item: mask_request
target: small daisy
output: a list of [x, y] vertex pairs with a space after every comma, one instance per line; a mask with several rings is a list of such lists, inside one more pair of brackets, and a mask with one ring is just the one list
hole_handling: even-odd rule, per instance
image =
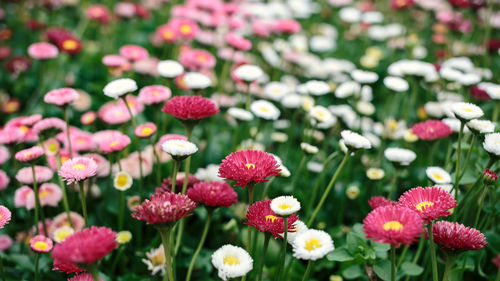
[[398, 148], [387, 148], [384, 152], [384, 154], [385, 158], [394, 163], [403, 166], [407, 166], [416, 159], [416, 153], [408, 149]]
[[334, 250], [334, 245], [333, 241], [331, 237], [327, 232], [313, 229], [310, 229], [297, 235], [293, 243], [293, 256], [299, 259], [306, 260], [316, 260], [322, 258]]
[[280, 82], [269, 82], [264, 88], [264, 93], [266, 97], [274, 101], [280, 101], [284, 97], [292, 92], [292, 90], [287, 84]]
[[64, 162], [58, 174], [69, 184], [79, 182], [88, 178], [92, 177], [96, 175], [97, 165], [93, 159], [85, 157], [75, 157]]
[[496, 157], [500, 156], [500, 133], [491, 133], [486, 135], [483, 144], [483, 148], [491, 155]]
[[141, 89], [138, 96], [138, 101], [146, 105], [157, 105], [164, 102], [172, 96], [171, 91], [169, 88], [159, 85], [150, 85], [152, 86], [147, 86]]
[[273, 104], [272, 103], [265, 100], [258, 100], [253, 102], [252, 102], [250, 106], [250, 111], [256, 116], [263, 119], [268, 120], [277, 120], [281, 114], [279, 109]]
[[55, 89], [48, 92], [44, 97], [44, 102], [51, 104], [53, 104], [60, 107], [66, 106], [72, 103], [78, 99], [80, 95], [75, 89], [69, 88], [62, 88], [58, 89]]
[[115, 175], [113, 183], [114, 184], [114, 188], [121, 191], [125, 191], [129, 189], [132, 186], [133, 182], [131, 175], [124, 171], [120, 171]]
[[53, 243], [51, 239], [46, 237], [42, 235], [38, 235], [30, 239], [29, 243], [32, 250], [38, 253], [46, 253], [51, 251], [53, 247]]
[[357, 198], [359, 196], [360, 192], [360, 190], [358, 186], [356, 185], [351, 185], [347, 187], [346, 191], [346, 195], [349, 199], [353, 200]]
[[228, 109], [227, 113], [234, 118], [238, 120], [245, 121], [249, 121], [253, 120], [253, 116], [254, 117], [252, 113], [244, 109], [233, 107], [232, 107]]
[[253, 260], [249, 254], [243, 249], [239, 247], [231, 245], [224, 245], [212, 254], [212, 263], [214, 267], [218, 270], [218, 275], [221, 279], [225, 281], [232, 278], [236, 278], [241, 277], [245, 275], [252, 270], [253, 266]]
[[44, 153], [43, 148], [39, 146], [33, 146], [33, 147], [26, 149], [20, 151], [15, 154], [15, 159], [20, 162], [29, 162], [37, 159], [43, 155]]
[[[336, 119], [328, 109], [322, 106], [318, 105], [312, 107], [308, 113], [313, 119], [321, 124], [335, 123]], [[318, 127], [320, 127], [319, 125], [318, 123]]]
[[367, 177], [371, 180], [378, 180], [382, 179], [385, 175], [385, 171], [383, 169], [377, 168], [369, 168], [366, 173]]
[[7, 223], [8, 224], [11, 219], [11, 213], [9, 209], [5, 207], [0, 205], [0, 229], [4, 227]]
[[472, 132], [482, 134], [489, 133], [493, 133], [495, 129], [496, 124], [488, 120], [484, 120], [474, 119], [466, 123], [466, 125]]
[[137, 126], [134, 132], [136, 133], [134, 134], [140, 138], [148, 138], [150, 137], [156, 132], [157, 128], [155, 124], [151, 122], [146, 122], [148, 123], [142, 124]]
[[163, 77], [168, 78], [174, 78], [178, 76], [184, 72], [184, 68], [179, 62], [172, 60], [164, 60], [166, 61], [162, 61], [158, 62], [157, 69], [158, 73]]
[[309, 81], [305, 84], [307, 92], [308, 93], [314, 96], [321, 96], [327, 94], [331, 92], [331, 88], [329, 84], [323, 81], [314, 80], [310, 80], [312, 81]]
[[345, 130], [341, 132], [341, 136], [344, 143], [347, 147], [351, 149], [355, 149], [355, 150], [364, 148], [365, 149], [369, 149], [371, 148], [371, 144], [369, 140], [367, 138], [349, 130]]
[[314, 154], [318, 153], [319, 150], [318, 147], [312, 145], [307, 143], [302, 142], [300, 145], [301, 148], [305, 153], [310, 154]]
[[400, 204], [415, 212], [428, 223], [440, 217], [445, 217], [451, 215], [449, 210], [457, 206], [454, 197], [448, 192], [440, 188], [434, 187], [428, 187], [424, 188], [420, 187], [416, 187], [411, 189], [403, 194], [398, 200]]
[[198, 89], [204, 89], [210, 86], [211, 86], [212, 82], [210, 78], [204, 74], [196, 72], [189, 72], [185, 74], [183, 79], [186, 85], [189, 89], [197, 90]]
[[[294, 222], [293, 227], [291, 230], [290, 228], [287, 234], [287, 242], [291, 245], [293, 245], [293, 243], [298, 234], [301, 234], [309, 229], [306, 224], [302, 221], [300, 220], [298, 220]], [[284, 237], [284, 233], [282, 233], [281, 232], [280, 237]]]
[[68, 237], [75, 233], [74, 229], [69, 226], [64, 225], [56, 229], [55, 229], [52, 235], [53, 238], [56, 243], [60, 243], [66, 240], [67, 236]]
[[103, 90], [105, 95], [112, 98], [117, 99], [122, 96], [127, 94], [128, 93], [136, 91], [138, 89], [137, 85], [135, 81], [129, 78], [122, 78], [113, 81], [109, 83], [105, 86]]
[[476, 105], [470, 103], [462, 102], [458, 102], [451, 105], [451, 109], [452, 111], [456, 117], [462, 120], [468, 120], [480, 118], [484, 114], [481, 108]]
[[388, 76], [384, 78], [383, 82], [386, 87], [396, 92], [404, 92], [408, 90], [409, 88], [409, 83], [405, 80], [403, 78], [392, 76]]
[[276, 213], [276, 215], [284, 217], [287, 217], [297, 212], [301, 209], [301, 205], [300, 203], [295, 197], [291, 196], [281, 196], [274, 198], [271, 202], [270, 207], [272, 211]]
[[248, 83], [250, 83], [257, 80], [263, 76], [264, 76], [264, 73], [262, 69], [258, 66], [254, 65], [244, 64], [235, 69], [233, 73], [238, 78]]
[[428, 167], [426, 170], [426, 174], [428, 178], [437, 184], [446, 184], [451, 183], [451, 177], [449, 173], [440, 167]]
[[173, 139], [171, 140], [165, 141], [162, 145], [162, 150], [169, 154], [174, 158], [179, 158], [177, 159], [181, 160], [197, 152], [198, 151], [198, 147], [193, 143], [186, 140], [177, 139]]
[[121, 232], [117, 232], [116, 237], [116, 242], [120, 244], [125, 244], [131, 241], [132, 237], [132, 233], [129, 231], [119, 231]]
[[148, 266], [148, 270], [150, 270], [152, 275], [156, 275], [158, 272], [162, 276], [166, 275], [165, 274], [166, 268], [166, 262], [165, 258], [163, 245], [161, 245], [161, 246], [155, 249], [151, 249], [148, 253], [147, 251], [146, 254], [147, 259], [142, 259], [142, 263], [143, 262]]

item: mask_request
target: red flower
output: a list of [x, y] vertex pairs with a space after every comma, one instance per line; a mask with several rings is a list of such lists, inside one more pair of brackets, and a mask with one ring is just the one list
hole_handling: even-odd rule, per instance
[[417, 135], [419, 139], [426, 140], [434, 140], [447, 137], [452, 134], [452, 130], [447, 124], [442, 121], [438, 120], [429, 120], [427, 121], [418, 123], [413, 126], [412, 131], [415, 135]]
[[[272, 210], [270, 206], [272, 200], [268, 200], [258, 201], [251, 205], [248, 210], [246, 215], [247, 221], [245, 224], [255, 227], [261, 232], [268, 232], [272, 234], [274, 238], [281, 238], [280, 234], [284, 233], [284, 222], [283, 218], [276, 215]], [[288, 232], [294, 232], [294, 223], [298, 220], [298, 216], [294, 215], [289, 216], [287, 220], [287, 224]]]
[[104, 227], [98, 227], [92, 226], [91, 228], [87, 228], [70, 236], [64, 241], [61, 243], [56, 245], [53, 250], [51, 256], [53, 259], [79, 266], [83, 265], [86, 266], [93, 264], [106, 256], [119, 245], [115, 240], [116, 234], [110, 228]]
[[423, 230], [422, 225], [423, 220], [419, 216], [417, 213], [405, 207], [401, 206], [388, 205], [377, 208], [370, 212], [363, 221], [363, 230], [366, 235], [366, 237], [380, 243], [385, 243], [397, 246], [400, 244], [409, 244], [417, 240]]
[[209, 182], [200, 182], [195, 184], [193, 188], [189, 189], [187, 193], [188, 197], [194, 201], [198, 202], [202, 202], [204, 205], [217, 207], [218, 206], [228, 207], [238, 201], [237, 194], [229, 184], [222, 182], [213, 181]]
[[65, 273], [78, 273], [76, 274], [86, 271], [73, 264], [59, 259], [54, 259], [53, 266], [53, 270], [56, 270]]
[[476, 85], [470, 87], [470, 93], [472, 97], [476, 100], [481, 101], [487, 100], [491, 100], [491, 98], [484, 89], [481, 88]]
[[483, 173], [483, 180], [488, 184], [493, 184], [497, 181], [498, 177], [497, 173], [494, 172], [486, 168]]
[[276, 160], [272, 155], [262, 151], [254, 150], [244, 150], [232, 153], [223, 160], [219, 168], [219, 177], [229, 180], [233, 180], [237, 181], [235, 185], [239, 185], [243, 188], [250, 182], [255, 183], [268, 181], [267, 177], [277, 176], [280, 172], [279, 165]]
[[158, 224], [175, 222], [184, 217], [191, 215], [190, 212], [196, 207], [196, 203], [191, 200], [187, 195], [178, 194], [168, 192], [164, 193], [157, 193], [150, 196], [150, 199], [145, 199], [142, 204], [136, 207], [135, 211], [132, 215], [132, 217], [138, 220], [142, 220], [147, 222], [147, 224]]
[[393, 205], [397, 204], [397, 203], [393, 201], [382, 196], [374, 196], [369, 199], [368, 203], [372, 209], [376, 209], [376, 208], [385, 206], [389, 205]]
[[[81, 273], [83, 274], [76, 275], [69, 279], [67, 280], [70, 281], [95, 281], [92, 276], [88, 273]], [[100, 279], [99, 277], [99, 281], [102, 281], [101, 277]]]
[[162, 110], [162, 111], [175, 117], [179, 119], [186, 120], [190, 119], [195, 120], [206, 118], [216, 114], [219, 112], [219, 109], [210, 99], [199, 96], [177, 96], [167, 101]]
[[[172, 178], [166, 178], [164, 179], [163, 179], [160, 186], [155, 189], [155, 193], [159, 193], [170, 192], [172, 191]], [[179, 191], [180, 190], [182, 189], [183, 183], [185, 178], [184, 173], [178, 173], [176, 180], [176, 186], [175, 190]], [[201, 180], [197, 178], [194, 175], [190, 174], [188, 175], [188, 179], [187, 190], [188, 190], [193, 187], [193, 185], [201, 181]]]
[[420, 187], [416, 187], [406, 192], [400, 197], [399, 202], [401, 205], [405, 206], [419, 214], [424, 219], [426, 224], [440, 217], [445, 217], [450, 215], [449, 210], [457, 206], [454, 197], [448, 192], [438, 187], [428, 187], [424, 188]]
[[499, 254], [494, 258], [492, 260], [492, 264], [493, 262], [496, 266], [500, 268], [500, 254]]
[[441, 221], [437, 221], [432, 227], [434, 242], [439, 245], [440, 245], [442, 249], [457, 250], [479, 250], [483, 248], [487, 244], [485, 236], [478, 230], [470, 227], [466, 227], [462, 224], [455, 222]]

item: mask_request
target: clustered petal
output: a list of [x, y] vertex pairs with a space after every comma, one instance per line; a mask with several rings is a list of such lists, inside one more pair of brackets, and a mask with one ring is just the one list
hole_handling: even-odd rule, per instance
[[147, 222], [147, 224], [165, 224], [174, 222], [184, 217], [191, 215], [191, 211], [196, 208], [196, 203], [191, 200], [187, 195], [177, 194], [169, 192], [165, 192], [163, 193], [158, 193], [151, 195], [149, 199], [145, 199], [142, 204], [136, 207], [135, 211], [132, 215], [132, 217], [138, 220], [142, 220]]

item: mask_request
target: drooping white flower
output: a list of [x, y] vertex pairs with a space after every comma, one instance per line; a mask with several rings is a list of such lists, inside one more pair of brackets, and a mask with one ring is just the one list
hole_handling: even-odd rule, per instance
[[385, 158], [394, 163], [396, 163], [403, 166], [407, 166], [416, 159], [416, 155], [413, 151], [408, 149], [391, 147], [392, 148], [387, 148], [384, 152], [384, 154]]
[[486, 135], [483, 144], [483, 148], [489, 153], [496, 156], [500, 156], [500, 133], [491, 133]]
[[432, 181], [437, 184], [446, 184], [451, 183], [451, 177], [449, 173], [442, 168], [437, 166], [433, 166], [431, 167], [427, 167], [426, 170], [426, 174], [428, 178]]
[[109, 83], [104, 87], [103, 91], [105, 95], [112, 98], [117, 99], [122, 96], [135, 91], [138, 89], [136, 82], [134, 80], [127, 78], [122, 78], [113, 81]]
[[409, 88], [409, 84], [405, 79], [398, 77], [392, 76], [388, 76], [384, 78], [383, 82], [386, 87], [396, 92], [404, 92], [408, 90]]
[[159, 61], [157, 66], [157, 70], [160, 76], [167, 78], [174, 78], [178, 76], [184, 72], [184, 67], [179, 62], [172, 60], [167, 60], [163, 61]]
[[249, 121], [253, 120], [253, 114], [250, 112], [240, 108], [232, 107], [230, 108], [229, 108], [227, 112], [228, 114], [236, 119], [243, 121]]
[[357, 133], [353, 132], [349, 130], [345, 130], [341, 132], [342, 141], [343, 140], [345, 145], [349, 148], [360, 149], [364, 148], [365, 149], [369, 149], [371, 148], [371, 144], [369, 140], [365, 137]]
[[484, 120], [474, 119], [466, 123], [466, 126], [472, 131], [483, 134], [484, 133], [493, 133], [495, 129], [496, 124], [488, 120]]
[[259, 100], [252, 102], [250, 106], [250, 111], [256, 116], [263, 119], [270, 120], [276, 120], [280, 117], [280, 112], [278, 108], [273, 104], [272, 103], [265, 100]]
[[186, 157], [191, 155], [197, 152], [198, 150], [197, 146], [193, 143], [185, 140], [177, 139], [171, 139], [173, 140], [168, 140], [163, 143], [162, 146], [162, 150], [169, 154], [173, 157]]
[[309, 154], [314, 154], [318, 153], [319, 149], [316, 146], [303, 142], [300, 145], [302, 150], [306, 153]]
[[376, 82], [378, 79], [378, 74], [374, 72], [365, 71], [357, 69], [356, 69], [351, 72], [351, 77], [356, 81], [359, 83], [364, 84], [370, 84]]
[[300, 203], [295, 197], [291, 196], [280, 196], [271, 200], [270, 208], [276, 215], [284, 217], [287, 217], [297, 212], [301, 209], [301, 205]]
[[246, 82], [252, 82], [257, 80], [263, 76], [264, 76], [264, 72], [263, 71], [260, 67], [256, 65], [245, 64], [240, 66], [234, 70], [234, 75], [240, 79]]
[[291, 87], [284, 83], [280, 82], [269, 82], [264, 88], [264, 94], [270, 99], [275, 101], [279, 101], [288, 94], [290, 94], [292, 91]]
[[330, 93], [331, 89], [327, 82], [316, 80], [310, 80], [305, 84], [307, 89], [307, 92], [312, 95], [317, 96], [321, 96]]
[[212, 84], [212, 82], [210, 78], [204, 74], [197, 72], [189, 72], [184, 75], [183, 80], [188, 88], [197, 90], [198, 89], [204, 89], [208, 87]]
[[335, 91], [335, 96], [338, 98], [347, 98], [353, 95], [358, 95], [361, 91], [361, 85], [358, 83], [354, 81], [346, 81], [348, 82], [344, 82], [337, 87]]
[[464, 120], [468, 120], [475, 119], [479, 118], [484, 115], [484, 114], [481, 108], [476, 105], [470, 103], [462, 102], [459, 102], [452, 104], [451, 109], [457, 118]]

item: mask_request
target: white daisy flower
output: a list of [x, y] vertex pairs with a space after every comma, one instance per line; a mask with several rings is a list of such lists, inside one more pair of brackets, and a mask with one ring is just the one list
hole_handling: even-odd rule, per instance
[[204, 74], [197, 72], [189, 72], [184, 75], [183, 80], [188, 88], [193, 89], [204, 89], [210, 86], [211, 86], [212, 82], [210, 78]]
[[356, 81], [362, 84], [370, 84], [376, 82], [378, 79], [378, 74], [374, 72], [365, 71], [357, 69], [356, 69], [351, 72], [351, 77]]
[[371, 167], [373, 168], [369, 168], [366, 173], [367, 177], [371, 180], [378, 180], [382, 179], [385, 175], [385, 171], [382, 169], [378, 168], [375, 168]]
[[354, 81], [347, 81], [342, 83], [336, 88], [335, 92], [335, 96], [338, 98], [347, 98], [353, 95], [359, 94], [361, 91], [361, 85], [358, 83]]
[[384, 78], [383, 82], [384, 84], [387, 88], [396, 92], [404, 92], [408, 90], [409, 88], [409, 84], [405, 79], [398, 77], [392, 76], [388, 76]]
[[240, 66], [234, 70], [234, 75], [240, 79], [248, 83], [251, 82], [255, 81], [264, 76], [264, 72], [263, 71], [259, 66], [247, 64], [245, 64]]
[[481, 108], [476, 105], [470, 103], [462, 102], [458, 102], [451, 105], [451, 109], [457, 118], [464, 120], [468, 120], [480, 118], [484, 114]]
[[60, 243], [66, 240], [66, 238], [74, 234], [74, 230], [72, 227], [68, 226], [64, 226], [57, 228], [53, 233], [53, 238], [55, 242]]
[[369, 140], [365, 137], [357, 133], [353, 132], [349, 130], [345, 130], [341, 132], [342, 141], [343, 140], [345, 145], [349, 148], [360, 149], [364, 148], [365, 149], [369, 149], [371, 148], [371, 144]]
[[493, 133], [495, 129], [496, 124], [488, 120], [484, 120], [474, 119], [466, 123], [466, 125], [470, 130], [474, 132], [483, 134], [486, 133]]
[[184, 67], [179, 62], [172, 60], [164, 60], [166, 61], [162, 61], [158, 62], [157, 68], [157, 72], [158, 72], [160, 76], [167, 78], [174, 78], [178, 76], [184, 72]]
[[385, 158], [394, 163], [396, 163], [403, 166], [407, 166], [416, 159], [416, 153], [408, 149], [401, 148], [397, 148], [391, 147], [393, 148], [387, 148], [384, 152], [384, 154]]
[[446, 184], [451, 183], [452, 180], [450, 175], [447, 171], [440, 167], [434, 166], [430, 167], [426, 167], [426, 173], [427, 177], [435, 183], [438, 184]]
[[259, 100], [252, 102], [250, 106], [250, 111], [256, 116], [263, 119], [268, 120], [276, 120], [279, 118], [280, 114], [280, 110], [273, 104], [272, 103], [265, 100]]
[[115, 176], [113, 182], [115, 190], [116, 189], [122, 191], [128, 190], [132, 185], [133, 183], [133, 179], [130, 174], [124, 171], [119, 171]]
[[321, 163], [313, 161], [309, 161], [306, 165], [307, 169], [312, 172], [320, 174], [319, 173], [323, 171], [324, 165]]
[[322, 106], [318, 105], [314, 106], [313, 106], [309, 112], [309, 115], [315, 120], [320, 123], [335, 123], [336, 119], [328, 109]]
[[500, 133], [491, 133], [486, 135], [483, 143], [483, 147], [487, 152], [496, 156], [500, 156]]
[[210, 164], [203, 168], [198, 168], [198, 169], [195, 174], [195, 177], [203, 181], [214, 181], [225, 182], [223, 181], [225, 180], [218, 176], [219, 165], [215, 164]]
[[357, 198], [359, 196], [360, 192], [360, 190], [358, 186], [356, 185], [350, 185], [346, 190], [346, 195], [349, 199], [353, 200]]
[[113, 81], [109, 83], [104, 87], [103, 91], [105, 95], [112, 98], [117, 99], [122, 96], [135, 91], [138, 89], [136, 82], [134, 80], [127, 78], [122, 78]]
[[250, 112], [244, 109], [233, 107], [232, 107], [228, 109], [227, 113], [231, 116], [238, 120], [245, 121], [249, 121], [253, 120], [253, 114]]
[[291, 108], [295, 109], [300, 107], [302, 103], [302, 97], [299, 95], [293, 93], [285, 96], [281, 99], [281, 104], [286, 108]]
[[309, 154], [314, 154], [318, 153], [319, 149], [316, 146], [303, 142], [300, 145], [302, 150], [306, 153]]
[[311, 80], [306, 83], [307, 92], [312, 95], [317, 96], [321, 96], [327, 94], [331, 92], [331, 88], [327, 82], [315, 80]]
[[269, 82], [264, 88], [264, 93], [266, 97], [270, 99], [275, 101], [279, 101], [284, 97], [292, 92], [292, 91], [291, 87], [284, 83], [280, 82]]
[[369, 116], [375, 113], [375, 107], [372, 103], [364, 101], [358, 101], [356, 104], [356, 110], [361, 114], [367, 116]]
[[159, 245], [161, 246], [155, 249], [151, 249], [148, 253], [147, 251], [146, 254], [147, 259], [142, 259], [143, 262], [148, 266], [148, 270], [150, 270], [152, 275], [156, 275], [159, 272], [161, 276], [165, 275], [166, 266], [166, 262], [164, 252], [163, 245]]
[[[460, 129], [461, 125], [461, 121], [459, 119], [455, 118], [445, 118], [441, 120], [448, 125], [452, 130], [453, 132], [458, 133]], [[470, 131], [466, 125], [463, 132], [465, 133], [469, 133]]]
[[298, 259], [309, 260], [316, 260], [322, 258], [334, 250], [333, 240], [327, 232], [313, 229], [310, 229], [297, 235], [293, 243], [293, 256]]
[[253, 266], [253, 260], [249, 254], [242, 248], [228, 244], [221, 247], [216, 251], [212, 254], [212, 258], [211, 260], [213, 265], [218, 271], [218, 275], [221, 279], [226, 281], [231, 278], [236, 278], [241, 277], [245, 275], [252, 270]]
[[177, 139], [174, 139], [166, 141], [162, 144], [162, 150], [171, 155], [172, 157], [182, 159], [193, 154], [197, 152], [198, 150], [197, 146], [193, 143], [185, 140]]
[[[309, 229], [306, 224], [302, 221], [300, 220], [296, 220], [293, 225], [293, 230], [295, 231], [291, 232], [289, 231], [287, 234], [287, 242], [291, 245], [293, 245], [293, 243], [298, 235], [308, 230], [310, 230]], [[281, 233], [280, 236], [283, 237], [284, 237], [284, 233]]]
[[297, 212], [301, 209], [301, 205], [300, 203], [295, 197], [291, 196], [281, 196], [274, 198], [271, 202], [270, 207], [275, 214], [282, 217], [287, 217]]

